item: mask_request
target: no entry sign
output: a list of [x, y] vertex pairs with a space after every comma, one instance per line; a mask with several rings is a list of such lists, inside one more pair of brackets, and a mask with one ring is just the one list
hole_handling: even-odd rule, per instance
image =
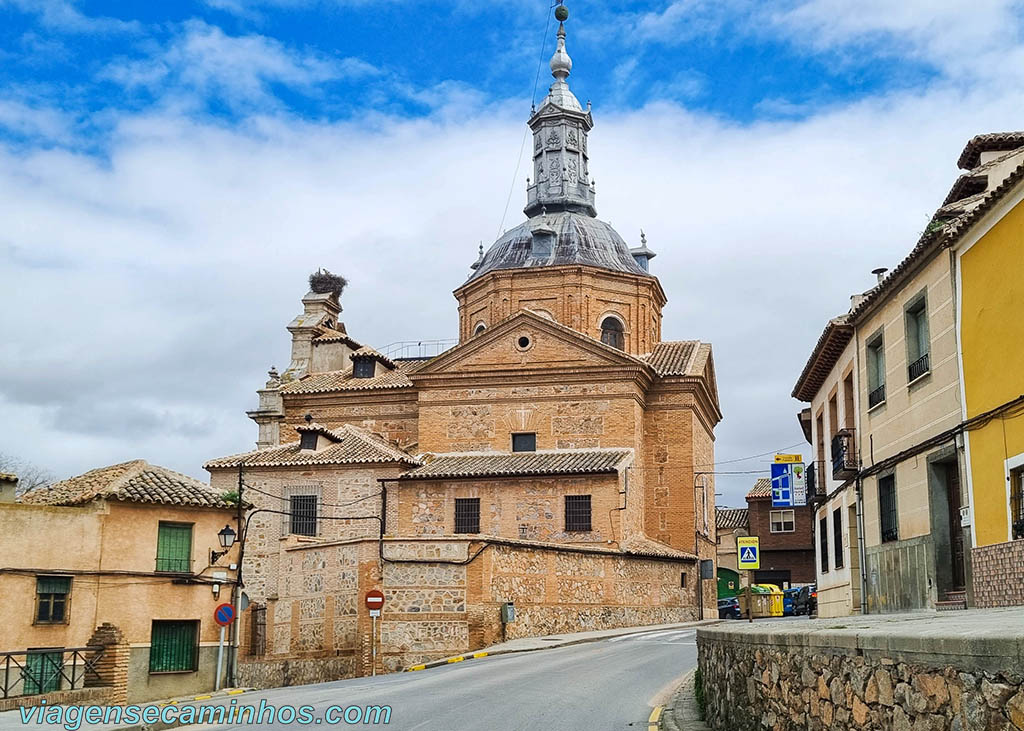
[[384, 594], [379, 590], [374, 589], [367, 592], [364, 600], [367, 607], [372, 610], [377, 610], [381, 609], [384, 603]]
[[231, 624], [235, 618], [235, 611], [233, 606], [228, 603], [222, 603], [215, 608], [214, 615], [214, 619], [216, 623], [223, 627]]

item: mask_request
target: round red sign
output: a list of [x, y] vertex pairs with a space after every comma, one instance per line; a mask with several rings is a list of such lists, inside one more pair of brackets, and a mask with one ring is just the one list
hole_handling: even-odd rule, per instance
[[384, 594], [379, 590], [374, 589], [367, 592], [365, 596], [365, 604], [370, 609], [378, 609], [382, 608], [384, 601]]
[[235, 611], [233, 606], [228, 603], [222, 603], [215, 608], [214, 617], [216, 623], [221, 626], [226, 626], [231, 624], [235, 618]]

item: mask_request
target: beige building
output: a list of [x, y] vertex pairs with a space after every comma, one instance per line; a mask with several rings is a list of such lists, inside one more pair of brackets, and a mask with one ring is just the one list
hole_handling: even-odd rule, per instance
[[716, 556], [717, 566], [720, 576], [723, 569], [738, 573], [738, 555], [736, 538], [749, 534], [748, 514], [746, 508], [728, 508], [716, 507]]
[[[241, 582], [256, 604], [246, 618], [248, 645], [241, 667], [246, 682], [265, 686], [366, 674], [375, 666], [386, 671], [478, 649], [503, 638], [670, 622], [715, 615], [715, 586], [698, 579], [698, 558], [715, 563], [714, 481], [695, 467], [714, 463], [714, 426], [721, 420], [710, 344], [661, 340], [661, 318], [666, 296], [648, 264], [654, 254], [643, 241], [632, 250], [611, 226], [597, 219], [586, 138], [594, 122], [569, 89], [564, 27], [559, 27], [550, 93], [531, 117], [534, 164], [523, 223], [509, 230], [472, 264], [469, 278], [456, 289], [460, 336], [454, 347], [432, 357], [402, 358], [358, 343], [340, 322], [343, 280], [321, 271], [312, 276], [301, 314], [289, 324], [293, 359], [283, 374], [272, 373], [250, 417], [260, 426], [256, 451], [207, 462], [214, 488], [229, 489], [242, 473], [245, 499], [257, 508], [250, 517]], [[376, 639], [362, 598], [370, 588], [386, 596]]]
[[229, 525], [237, 533], [236, 507], [199, 481], [141, 460], [104, 467], [25, 494], [18, 503], [0, 503], [0, 555], [4, 555], [4, 567], [0, 573], [0, 614], [5, 618], [0, 649], [10, 652], [41, 651], [14, 659], [27, 664], [28, 672], [0, 677], [12, 696], [59, 693], [69, 688], [72, 675], [78, 682], [98, 679], [83, 676], [82, 658], [68, 648], [87, 648], [97, 636], [117, 634], [128, 647], [121, 679], [127, 686], [121, 701], [136, 702], [213, 689], [219, 631], [212, 614], [217, 605], [230, 599], [237, 548], [213, 563], [211, 551], [221, 551], [218, 533]]

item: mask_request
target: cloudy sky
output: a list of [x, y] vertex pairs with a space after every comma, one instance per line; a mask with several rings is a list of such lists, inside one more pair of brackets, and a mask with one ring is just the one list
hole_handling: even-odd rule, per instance
[[[348, 277], [343, 318], [354, 337], [381, 347], [396, 341], [453, 337], [458, 319], [451, 291], [463, 282], [478, 247], [523, 218], [525, 167], [516, 171], [539, 62], [553, 51], [548, 0], [437, 1], [395, 0], [214, 0], [168, 3], [0, 0], [0, 452], [44, 466], [60, 477], [136, 456], [203, 478], [204, 459], [250, 448], [257, 429], [245, 416], [270, 365], [287, 366], [289, 320], [298, 312], [308, 273], [321, 265]], [[870, 287], [874, 266], [893, 266], [910, 248], [955, 178], [958, 152], [974, 133], [1024, 128], [1024, 52], [1020, 3], [1009, 0], [655, 0], [641, 4], [573, 0], [568, 28], [574, 92], [595, 104], [591, 151], [600, 215], [634, 243], [642, 227], [658, 256], [652, 264], [668, 295], [663, 337], [713, 342], [725, 421], [717, 429], [720, 472], [767, 470], [766, 458], [737, 459], [800, 444], [793, 384], [826, 319], [847, 309], [849, 294]], [[725, 504], [738, 504], [755, 475], [720, 475]], [[537, 95], [551, 79], [543, 69]]]

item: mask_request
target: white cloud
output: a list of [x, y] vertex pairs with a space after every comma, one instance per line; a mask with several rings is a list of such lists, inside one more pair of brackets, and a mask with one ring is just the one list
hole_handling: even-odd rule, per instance
[[[463, 282], [480, 240], [489, 245], [500, 219], [526, 119], [512, 104], [485, 108], [443, 102], [471, 92], [447, 88], [426, 95], [441, 111], [418, 121], [380, 115], [364, 120], [313, 125], [282, 116], [251, 118], [234, 128], [201, 123], [169, 111], [118, 118], [105, 161], [64, 150], [0, 151], [0, 262], [10, 306], [1, 311], [0, 441], [8, 452], [66, 474], [137, 455], [201, 477], [202, 460], [251, 446], [256, 428], [245, 416], [270, 365], [286, 366], [289, 340], [284, 325], [298, 312], [308, 273], [323, 265], [350, 278], [342, 316], [355, 337], [380, 347], [397, 340], [445, 338], [456, 333], [457, 312], [451, 291]], [[640, 111], [612, 114], [597, 104], [591, 150], [601, 216], [634, 243], [643, 227], [658, 257], [652, 263], [670, 298], [664, 325], [665, 338], [701, 338], [714, 343], [725, 420], [718, 430], [717, 456], [726, 459], [793, 444], [801, 440], [789, 391], [826, 319], [845, 309], [849, 293], [869, 287], [874, 266], [892, 265], [906, 253], [955, 176], [953, 163], [963, 142], [975, 133], [1019, 126], [1024, 95], [986, 88], [937, 88], [859, 102], [798, 119], [736, 126], [664, 102]], [[720, 479], [726, 502], [738, 503], [748, 478]], [[517, 184], [507, 227], [518, 221], [524, 193]]]
[[0, 0], [0, 7], [6, 6], [15, 8], [20, 11], [37, 15], [42, 25], [50, 29], [66, 33], [137, 33], [141, 27], [138, 23], [109, 17], [88, 16], [78, 10], [75, 3], [68, 0]]
[[380, 71], [370, 64], [357, 58], [334, 58], [311, 52], [303, 53], [287, 47], [276, 40], [263, 35], [228, 36], [219, 27], [191, 19], [166, 48], [160, 48], [144, 60], [118, 62], [107, 67], [103, 76], [129, 88], [146, 87], [163, 94], [178, 94], [180, 101], [188, 101], [194, 94], [202, 99], [217, 98], [237, 107], [265, 107], [274, 101], [273, 85], [282, 85], [313, 95], [320, 84], [341, 79], [360, 79], [378, 75]]
[[0, 97], [0, 128], [18, 137], [41, 138], [50, 141], [64, 141], [69, 139], [72, 123], [65, 114], [52, 108], [29, 105], [19, 100]]

